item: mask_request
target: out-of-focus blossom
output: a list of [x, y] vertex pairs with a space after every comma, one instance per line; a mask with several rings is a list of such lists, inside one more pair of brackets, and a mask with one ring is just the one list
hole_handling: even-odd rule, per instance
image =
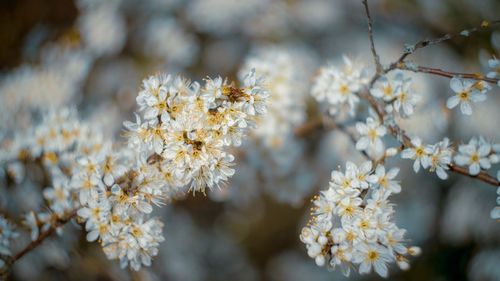
[[338, 68], [333, 65], [321, 68], [319, 73], [314, 82], [311, 93], [318, 102], [326, 102], [330, 114], [338, 114], [345, 106], [352, 116], [359, 99], [356, 94], [367, 81], [367, 77], [362, 65], [355, 64], [345, 55], [343, 59], [344, 64], [342, 68]]
[[176, 65], [181, 67], [190, 65], [194, 60], [198, 51], [198, 46], [195, 37], [185, 31], [174, 19], [164, 18], [158, 18], [149, 21], [144, 31], [145, 40], [140, 43], [144, 54], [163, 59], [165, 63]]
[[121, 51], [125, 43], [127, 32], [124, 20], [116, 6], [107, 2], [105, 3], [101, 3], [88, 9], [83, 9], [83, 13], [78, 20], [78, 25], [84, 45], [90, 52], [96, 56], [110, 55]]

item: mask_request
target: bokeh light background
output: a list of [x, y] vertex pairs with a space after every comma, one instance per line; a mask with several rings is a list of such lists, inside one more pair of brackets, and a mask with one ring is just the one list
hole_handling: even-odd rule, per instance
[[[121, 141], [122, 120], [131, 120], [140, 83], [144, 77], [158, 72], [179, 73], [196, 80], [219, 75], [234, 79], [247, 58], [260, 52], [288, 53], [293, 59], [293, 70], [297, 78], [293, 87], [298, 108], [297, 127], [321, 114], [319, 106], [310, 95], [310, 84], [318, 68], [326, 63], [340, 61], [343, 54], [373, 69], [364, 12], [361, 1], [347, 0], [112, 0], [108, 1], [88, 0], [74, 2], [67, 0], [3, 0], [0, 5], [0, 140], [36, 123], [39, 113], [49, 108], [76, 106], [82, 119], [94, 121], [102, 130], [105, 137]], [[11, 280], [287, 280], [347, 280], [341, 274], [317, 267], [307, 254], [299, 238], [300, 229], [308, 221], [311, 196], [327, 186], [331, 171], [348, 160], [359, 162], [363, 159], [346, 136], [338, 132], [314, 131], [304, 136], [289, 135], [279, 143], [263, 144], [259, 137], [251, 137], [237, 152], [236, 174], [222, 190], [210, 191], [207, 195], [187, 196], [155, 211], [165, 223], [165, 239], [152, 266], [135, 273], [120, 269], [117, 262], [107, 260], [97, 243], [88, 243], [78, 225], [66, 226], [63, 236], [52, 238], [16, 264]], [[500, 280], [500, 224], [489, 217], [489, 213], [496, 203], [495, 189], [472, 179], [452, 175], [448, 181], [442, 181], [427, 172], [413, 173], [410, 161], [395, 159], [388, 164], [401, 167], [402, 192], [394, 197], [397, 224], [408, 230], [408, 238], [423, 249], [422, 255], [414, 259], [410, 271], [402, 272], [392, 265], [389, 280]], [[405, 44], [478, 25], [483, 19], [500, 19], [500, 2], [495, 0], [369, 0], [375, 24], [375, 41], [383, 63], [393, 62], [401, 53]], [[475, 107], [474, 113], [470, 118], [446, 109], [443, 103], [451, 93], [448, 79], [421, 74], [412, 76], [416, 90], [424, 96], [415, 115], [403, 124], [407, 130], [429, 142], [435, 142], [446, 136], [459, 143], [479, 134], [497, 142], [500, 138], [500, 90], [496, 86], [488, 95], [488, 101]], [[485, 72], [487, 58], [500, 54], [500, 28], [490, 30], [419, 51], [413, 58], [418, 64], [465, 72]], [[26, 183], [9, 190], [1, 182], [0, 205], [4, 210], [7, 200], [15, 200], [17, 213], [40, 208], [42, 186]], [[349, 280], [376, 280], [378, 276], [352, 274]], [[23, 246], [27, 240], [19, 239], [14, 246]]]

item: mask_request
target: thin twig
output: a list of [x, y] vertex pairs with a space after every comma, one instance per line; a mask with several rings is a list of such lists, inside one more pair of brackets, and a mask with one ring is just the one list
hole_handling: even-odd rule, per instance
[[481, 74], [469, 73], [455, 72], [443, 70], [438, 68], [424, 67], [423, 66], [409, 67], [403, 63], [396, 67], [396, 69], [405, 70], [415, 72], [426, 73], [435, 75], [449, 78], [458, 77], [469, 79], [484, 81], [489, 83], [496, 84], [500, 81], [500, 79], [490, 78], [486, 77]]
[[[332, 119], [325, 116], [321, 116], [303, 124], [295, 129], [295, 135], [298, 137], [304, 137], [317, 130], [320, 130], [324, 132], [335, 130], [337, 130], [343, 133], [348, 136], [353, 144], [356, 144], [358, 140], [355, 134], [344, 124], [334, 122]], [[361, 151], [364, 157], [369, 160], [373, 160], [365, 151]]]
[[309, 121], [296, 128], [295, 127], [294, 134], [298, 137], [304, 137], [313, 132], [320, 129], [325, 129], [325, 124], [322, 116], [320, 116]]
[[483, 21], [480, 26], [471, 28], [470, 29], [466, 29], [460, 32], [452, 34], [449, 33], [437, 38], [431, 39], [424, 39], [419, 41], [413, 45], [406, 46], [404, 51], [402, 55], [394, 62], [390, 64], [388, 68], [384, 72], [386, 73], [397, 68], [401, 65], [408, 56], [414, 53], [418, 50], [429, 46], [438, 44], [456, 37], [461, 36], [468, 36], [472, 33], [482, 30], [486, 30], [493, 25], [500, 24], [500, 20], [494, 20], [496, 21], [489, 22]]
[[383, 72], [383, 68], [380, 62], [380, 59], [378, 54], [377, 54], [374, 42], [373, 33], [373, 20], [372, 20], [367, 0], [362, 0], [363, 5], [364, 5], [367, 18], [368, 22], [368, 31], [371, 50], [374, 60], [376, 68], [376, 72], [377, 74], [381, 74]]
[[40, 233], [37, 239], [31, 242], [27, 245], [19, 252], [12, 257], [11, 264], [12, 264], [21, 258], [32, 250], [39, 246], [45, 239], [49, 237], [55, 232], [57, 228], [65, 224], [75, 217], [76, 215], [77, 210], [74, 210], [65, 216], [56, 220], [54, 224], [50, 226], [50, 228]]

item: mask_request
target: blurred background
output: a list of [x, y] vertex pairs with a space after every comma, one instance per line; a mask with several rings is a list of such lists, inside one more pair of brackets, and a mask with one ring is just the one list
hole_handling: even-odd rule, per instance
[[[165, 223], [165, 239], [152, 266], [135, 273], [120, 269], [118, 262], [108, 261], [97, 243], [88, 243], [77, 225], [65, 227], [64, 235], [51, 239], [17, 263], [11, 280], [207, 280], [348, 280], [339, 273], [315, 266], [299, 239], [300, 231], [309, 218], [310, 200], [319, 190], [327, 188], [331, 171], [348, 160], [360, 163], [363, 159], [346, 136], [338, 132], [315, 130], [305, 135], [294, 134], [294, 129], [321, 115], [321, 107], [310, 96], [310, 85], [318, 68], [330, 62], [339, 62], [344, 54], [373, 70], [366, 25], [366, 19], [361, 1], [343, 0], [110, 0], [106, 1], [92, 0], [2, 0], [0, 6], [0, 141], [31, 126], [43, 110], [67, 106], [76, 107], [82, 119], [95, 122], [106, 136], [121, 142], [122, 122], [132, 118], [135, 107], [135, 99], [142, 79], [157, 72], [178, 73], [196, 80], [219, 75], [235, 79], [240, 69], [256, 58], [273, 60], [280, 54], [287, 54], [283, 67], [294, 86], [286, 85], [297, 103], [291, 107], [288, 131], [266, 126], [266, 131], [256, 131], [235, 153], [237, 159], [236, 174], [224, 188], [193, 197], [188, 195], [156, 211]], [[421, 246], [423, 254], [412, 261], [410, 271], [402, 272], [392, 265], [389, 280], [500, 280], [500, 224], [489, 217], [490, 210], [496, 205], [495, 189], [472, 179], [452, 175], [448, 181], [442, 181], [427, 172], [413, 173], [410, 161], [392, 160], [386, 166], [399, 166], [403, 191], [394, 197], [397, 225], [407, 229], [411, 244]], [[375, 0], [369, 1], [374, 21], [375, 42], [384, 64], [392, 62], [401, 54], [404, 44], [479, 25], [483, 19], [500, 19], [500, 0]], [[446, 109], [443, 103], [451, 93], [448, 79], [412, 73], [415, 90], [424, 97], [415, 115], [403, 124], [410, 134], [419, 136], [427, 142], [435, 142], [447, 136], [455, 143], [467, 142], [473, 136], [482, 135], [489, 140], [499, 140], [500, 94], [498, 87], [489, 92], [488, 100], [470, 118]], [[417, 64], [463, 72], [485, 72], [487, 59], [500, 55], [500, 28], [479, 32], [468, 38], [461, 37], [419, 52], [413, 57]], [[19, 200], [15, 211], [23, 212], [41, 207], [43, 186], [25, 181], [7, 196], [2, 190], [0, 204], [6, 200]], [[378, 276], [352, 274], [349, 280], [378, 280]], [[280, 123], [273, 118], [273, 125], [280, 127]]]

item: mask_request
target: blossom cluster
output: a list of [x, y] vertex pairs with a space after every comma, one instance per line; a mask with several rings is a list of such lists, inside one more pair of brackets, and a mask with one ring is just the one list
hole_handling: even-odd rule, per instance
[[138, 96], [137, 101], [141, 115], [136, 114], [135, 122], [128, 121], [123, 124], [128, 129], [127, 133], [129, 146], [135, 149], [137, 154], [143, 154], [153, 162], [158, 162], [170, 185], [176, 187], [188, 186], [194, 192], [199, 191], [204, 192], [206, 187], [212, 188], [217, 187], [234, 174], [233, 163], [235, 157], [226, 150], [228, 146], [239, 146], [246, 131], [254, 125], [256, 117], [266, 112], [265, 102], [268, 96], [268, 92], [263, 86], [263, 78], [259, 76], [252, 70], [243, 79], [241, 88], [219, 77], [213, 79], [207, 78], [202, 88], [198, 82], [191, 82], [181, 77], [176, 77], [161, 75], [152, 76], [143, 81], [143, 87]]
[[448, 178], [447, 172], [445, 171], [449, 170], [449, 166], [452, 162], [452, 156], [453, 152], [450, 146], [450, 143], [448, 137], [435, 144], [431, 145], [424, 145], [418, 137], [411, 138], [412, 147], [407, 148], [402, 151], [401, 156], [404, 159], [410, 159], [414, 160], [413, 169], [416, 174], [420, 169], [420, 167], [427, 169], [431, 172], [435, 172], [439, 178], [444, 180]]
[[326, 265], [330, 268], [340, 267], [343, 273], [348, 276], [353, 266], [358, 266], [359, 273], [369, 273], [373, 267], [375, 272], [384, 277], [388, 276], [387, 264], [396, 262], [400, 268], [404, 270], [410, 268], [406, 256], [419, 254], [420, 250], [418, 247], [407, 247], [404, 243], [406, 230], [397, 227], [393, 220], [394, 207], [389, 200], [390, 195], [401, 192], [401, 185], [394, 179], [400, 170], [394, 167], [387, 172], [383, 165], [373, 166], [372, 162], [368, 161], [359, 166], [347, 161], [345, 172], [333, 170], [328, 190], [321, 191], [320, 195], [315, 197], [312, 212], [313, 217], [307, 227], [303, 228], [300, 237], [302, 242], [306, 244], [308, 255], [315, 260], [318, 266]]
[[374, 86], [370, 90], [371, 95], [384, 101], [389, 104], [386, 108], [387, 108], [389, 112], [394, 111], [398, 113], [403, 117], [407, 117], [413, 114], [416, 104], [421, 100], [421, 96], [414, 92], [412, 85], [412, 79], [404, 75], [402, 71], [397, 71], [393, 74], [384, 76], [378, 79]]
[[466, 144], [459, 145], [457, 155], [453, 158], [454, 162], [458, 165], [464, 166], [468, 166], [468, 170], [470, 175], [478, 175], [481, 170], [487, 170], [491, 168], [492, 164], [498, 164], [500, 161], [500, 144], [496, 143], [491, 143], [487, 141], [482, 137], [476, 138], [474, 137]]
[[[102, 149], [103, 145], [102, 135], [95, 127], [88, 123], [79, 121], [76, 111], [70, 107], [57, 110], [51, 110], [44, 114], [40, 124], [36, 124], [25, 132], [19, 133], [9, 142], [4, 142], [0, 154], [0, 164], [8, 180], [20, 185], [31, 182], [42, 182], [46, 187], [43, 191], [43, 197], [46, 201], [48, 208], [36, 212], [32, 211], [28, 212], [24, 215], [24, 223], [30, 231], [30, 238], [34, 241], [38, 239], [41, 232], [47, 231], [54, 227], [57, 233], [61, 233], [62, 229], [57, 224], [60, 220], [70, 218], [75, 209], [80, 206], [79, 202], [74, 198], [78, 198], [80, 189], [71, 184], [72, 176], [78, 169], [77, 158], [93, 154]], [[4, 190], [6, 197], [9, 190]]]
[[265, 102], [268, 95], [267, 90], [262, 87], [263, 79], [252, 70], [244, 78], [241, 88], [219, 77], [214, 79], [207, 78], [204, 87], [180, 77], [157, 75], [144, 80], [137, 101], [141, 115], [136, 114], [136, 122], [124, 122], [130, 149], [122, 147], [105, 140], [94, 123], [80, 122], [74, 109], [53, 110], [44, 115], [42, 121], [26, 133], [17, 135], [12, 142], [3, 142], [0, 161], [9, 179], [17, 183], [24, 182], [29, 165], [38, 165], [43, 171], [43, 179], [29, 179], [43, 181], [48, 187], [43, 190], [43, 196], [49, 209], [45, 211], [30, 211], [23, 218], [31, 233], [31, 240], [35, 241], [45, 232], [54, 230], [61, 235], [63, 224], [76, 216], [87, 232], [87, 241], [98, 241], [108, 258], [119, 260], [122, 267], [130, 266], [134, 270], [150, 265], [153, 257], [157, 255], [159, 243], [164, 240], [162, 232], [163, 223], [151, 215], [154, 206], [160, 206], [183, 194], [187, 186], [194, 192], [218, 186], [234, 174], [234, 156], [225, 150], [230, 146], [239, 146], [246, 131], [253, 127], [257, 116], [266, 112]]
[[343, 61], [344, 65], [340, 69], [333, 65], [321, 68], [318, 75], [315, 79], [311, 92], [312, 96], [319, 102], [325, 101], [328, 107], [329, 114], [337, 114], [346, 109], [352, 116], [360, 99], [356, 94], [368, 81], [363, 65], [354, 63], [347, 56], [343, 56]]

